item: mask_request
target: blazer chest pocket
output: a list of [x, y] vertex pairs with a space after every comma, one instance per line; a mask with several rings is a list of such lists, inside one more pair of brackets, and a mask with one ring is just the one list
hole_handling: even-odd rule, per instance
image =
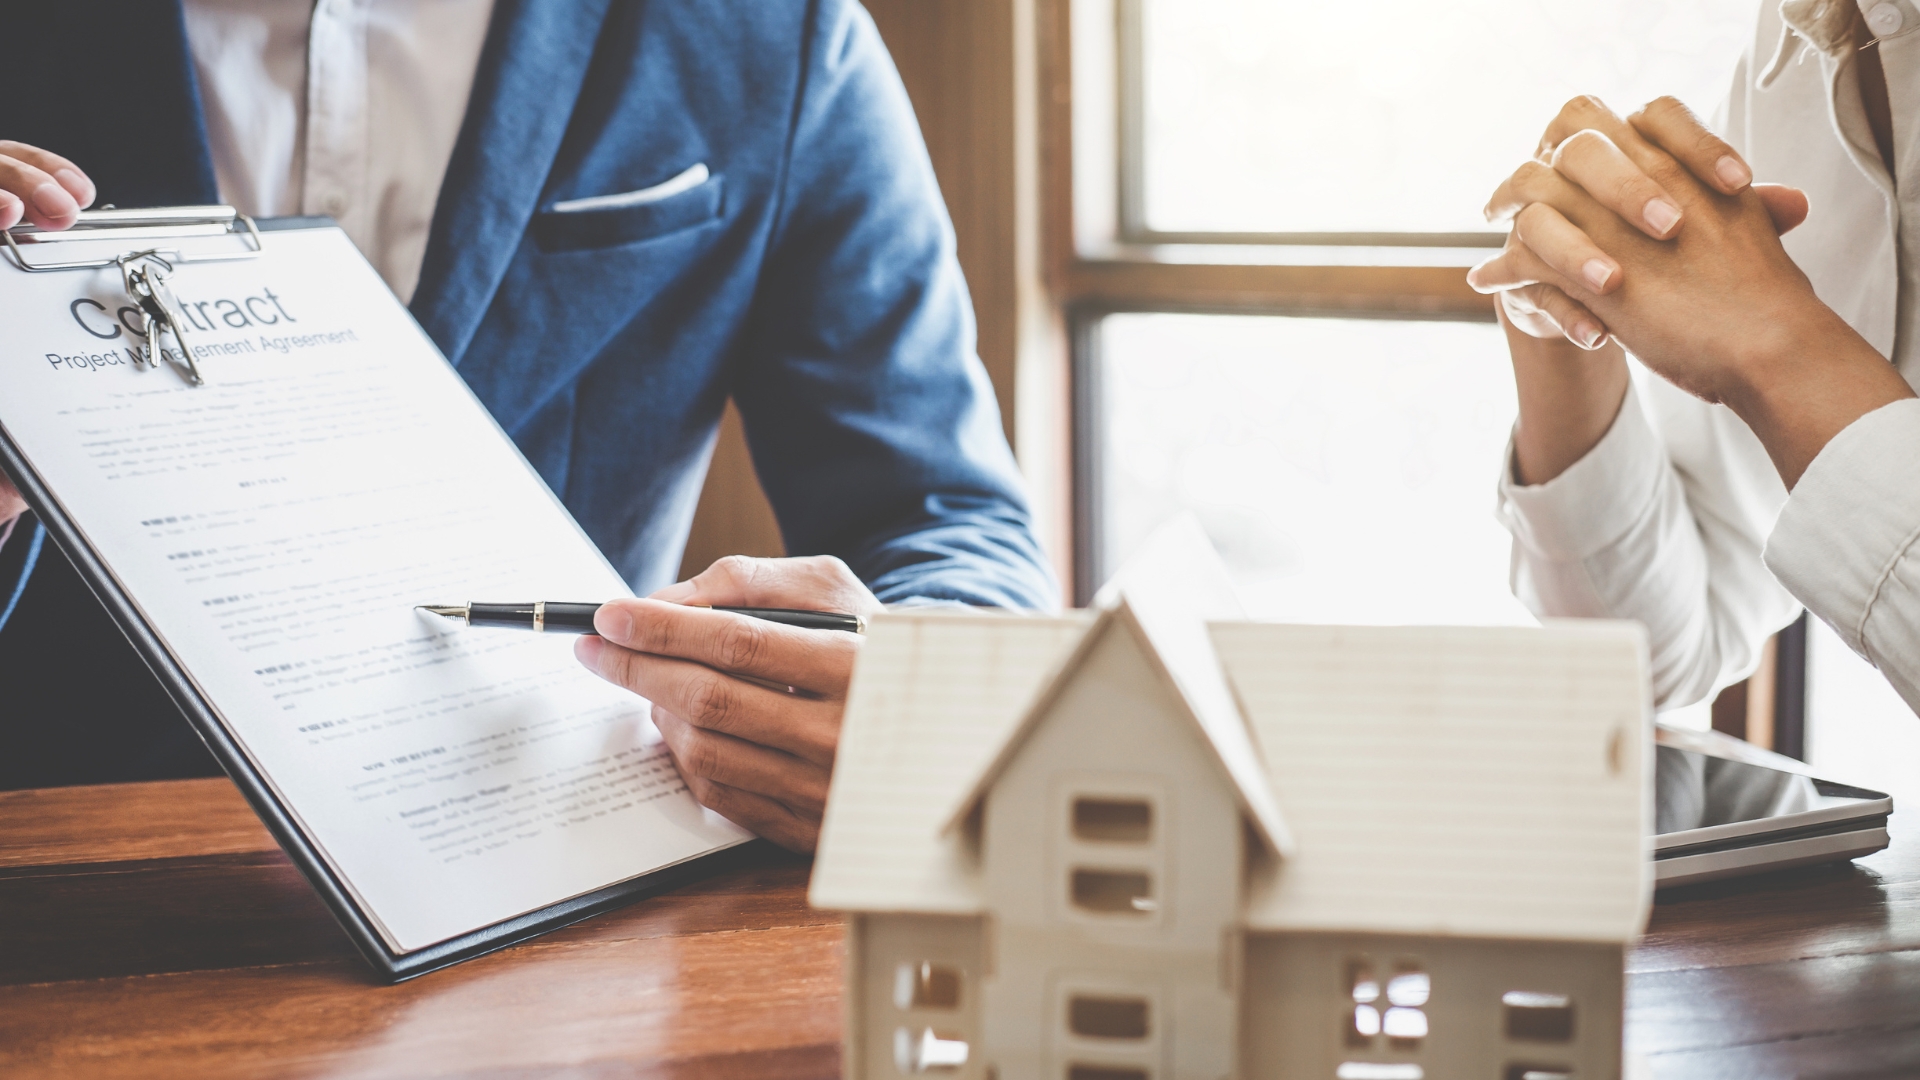
[[533, 237], [541, 251], [556, 252], [610, 248], [669, 236], [719, 219], [724, 209], [724, 177], [708, 175], [705, 165], [698, 165], [663, 183], [638, 191], [557, 202], [536, 214], [532, 224]]

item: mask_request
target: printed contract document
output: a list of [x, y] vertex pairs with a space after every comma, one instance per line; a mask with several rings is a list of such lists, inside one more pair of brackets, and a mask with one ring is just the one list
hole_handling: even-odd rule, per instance
[[[602, 599], [632, 594], [339, 229], [315, 227], [266, 232], [258, 259], [180, 265], [170, 280], [205, 384], [193, 387], [168, 366], [135, 368], [145, 337], [116, 268], [26, 274], [10, 261], [0, 267], [0, 428], [23, 480], [96, 562], [96, 589], [116, 590], [266, 787], [393, 955], [419, 950], [740, 842], [748, 836], [693, 801], [648, 719], [648, 703], [593, 676], [573, 659], [570, 638], [461, 627], [413, 608], [445, 597]], [[128, 248], [105, 240], [62, 245], [72, 250]]]

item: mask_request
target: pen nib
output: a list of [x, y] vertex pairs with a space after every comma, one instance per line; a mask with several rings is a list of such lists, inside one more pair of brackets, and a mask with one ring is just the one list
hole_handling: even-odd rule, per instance
[[468, 621], [469, 613], [467, 605], [416, 605], [416, 610], [422, 610], [437, 615], [452, 619], [457, 619], [463, 622]]

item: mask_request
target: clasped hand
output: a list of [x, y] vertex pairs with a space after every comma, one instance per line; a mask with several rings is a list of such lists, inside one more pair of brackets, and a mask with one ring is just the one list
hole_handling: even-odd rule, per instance
[[1712, 401], [1724, 398], [1754, 335], [1768, 328], [1754, 323], [1751, 305], [1762, 296], [1795, 308], [1819, 302], [1777, 238], [1807, 216], [1807, 198], [1794, 188], [1751, 184], [1751, 171], [1739, 154], [1703, 126], [1680, 102], [1663, 97], [1624, 120], [1589, 96], [1568, 102], [1548, 127], [1534, 159], [1523, 164], [1495, 191], [1485, 211], [1489, 220], [1513, 223], [1505, 249], [1470, 272], [1468, 281], [1479, 291], [1496, 293], [1509, 322], [1537, 337], [1563, 336], [1586, 350], [1601, 348], [1611, 332], [1625, 335], [1641, 358], [1683, 387]]
[[1794, 188], [1754, 184], [1746, 162], [1673, 98], [1661, 98], [1623, 121], [1593, 97], [1569, 101], [1549, 127], [1535, 155], [1499, 186], [1485, 210], [1489, 220], [1513, 222], [1504, 251], [1469, 272], [1471, 286], [1498, 296], [1500, 313], [1511, 326], [1536, 338], [1565, 338], [1586, 351], [1607, 349], [1615, 336], [1652, 370], [1702, 399], [1729, 404], [1758, 433], [1790, 486], [1832, 434], [1877, 405], [1911, 393], [1891, 366], [1815, 295], [1812, 284], [1787, 253], [1779, 237], [1807, 217], [1807, 198]]

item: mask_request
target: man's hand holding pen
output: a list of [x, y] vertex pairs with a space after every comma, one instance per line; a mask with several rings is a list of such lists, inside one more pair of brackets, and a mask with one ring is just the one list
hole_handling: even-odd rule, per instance
[[757, 834], [796, 851], [811, 851], [816, 844], [854, 661], [863, 640], [859, 634], [798, 628], [705, 608], [716, 606], [804, 608], [871, 616], [883, 607], [843, 562], [829, 557], [758, 559], [732, 555], [695, 577], [643, 598], [605, 604], [594, 620], [597, 633], [576, 642], [576, 655], [591, 671], [652, 701], [653, 719], [694, 796], [704, 805]]

